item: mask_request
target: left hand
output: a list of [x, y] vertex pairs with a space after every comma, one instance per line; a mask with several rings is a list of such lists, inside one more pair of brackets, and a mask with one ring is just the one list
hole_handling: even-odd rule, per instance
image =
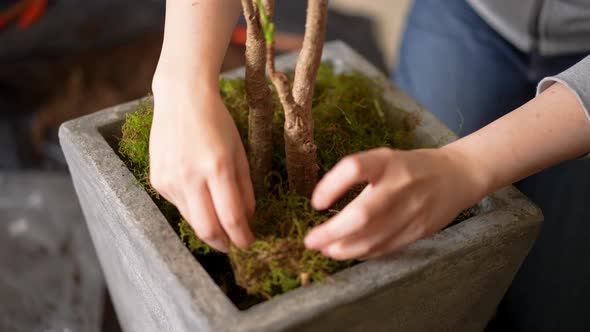
[[312, 196], [312, 206], [317, 209], [325, 209], [330, 206], [353, 185], [368, 182], [364, 190], [338, 214], [323, 224], [316, 227], [306, 236], [305, 243], [308, 248], [321, 251], [325, 255], [339, 260], [356, 258], [363, 259], [376, 257], [396, 251], [445, 227], [464, 209], [473, 205], [487, 194], [487, 173], [474, 161], [470, 161], [458, 149], [427, 149], [408, 151], [401, 151], [384, 148], [379, 148], [345, 157], [324, 176], [318, 184]]

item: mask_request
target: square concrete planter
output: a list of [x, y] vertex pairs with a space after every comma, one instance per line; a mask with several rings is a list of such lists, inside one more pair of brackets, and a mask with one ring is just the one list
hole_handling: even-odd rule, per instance
[[[137, 102], [130, 102], [65, 123], [60, 130], [60, 138], [83, 210], [121, 323], [125, 331], [435, 331], [482, 331], [533, 243], [543, 218], [539, 209], [512, 187], [505, 188], [483, 200], [478, 207], [476, 216], [417, 243], [390, 257], [362, 263], [334, 275], [335, 281], [302, 287], [243, 311], [238, 310], [184, 246], [148, 195], [140, 186], [113, 149], [126, 114], [134, 108]], [[414, 133], [416, 141], [423, 144], [442, 144], [454, 138], [453, 133], [402, 91], [394, 87], [371, 65], [342, 42], [333, 42], [325, 46], [324, 59], [332, 61], [337, 70], [353, 69], [374, 76], [382, 76], [387, 100], [418, 117], [422, 122]], [[283, 68], [292, 68], [296, 57], [292, 54], [280, 58], [276, 65]], [[243, 75], [243, 69], [227, 74], [233, 76]]]

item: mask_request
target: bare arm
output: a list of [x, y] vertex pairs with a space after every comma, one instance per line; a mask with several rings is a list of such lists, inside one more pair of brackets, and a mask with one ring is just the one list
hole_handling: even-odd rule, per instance
[[239, 0], [167, 0], [164, 40], [161, 55], [152, 85], [154, 96], [154, 117], [150, 137], [150, 180], [153, 187], [176, 206], [195, 231], [199, 238], [220, 251], [227, 251], [231, 242], [245, 249], [254, 239], [247, 222], [254, 210], [254, 196], [245, 152], [236, 127], [219, 94], [218, 87], [218, 76], [233, 28], [241, 8]]
[[554, 84], [544, 92], [526, 104], [478, 131], [443, 148], [463, 155], [481, 168], [481, 176], [485, 184], [483, 191], [487, 193], [508, 185], [562, 161], [582, 156], [590, 151], [590, 127], [586, 113], [573, 92], [561, 84]]
[[156, 83], [159, 83], [158, 78], [164, 80], [169, 77], [183, 77], [201, 81], [216, 87], [219, 73], [229, 42], [231, 34], [241, 10], [240, 0], [167, 0], [166, 9], [164, 39], [156, 76]]
[[478, 131], [442, 148], [410, 151], [396, 151], [388, 149], [376, 149], [346, 157], [324, 176], [316, 188], [312, 201], [315, 208], [326, 209], [353, 184], [368, 181], [368, 185], [361, 194], [333, 218], [310, 232], [306, 238], [306, 245], [336, 259], [363, 258], [377, 257], [400, 249], [445, 227], [460, 211], [473, 205], [486, 195], [500, 188], [557, 163], [580, 156], [590, 151], [590, 125], [582, 105], [572, 91], [560, 84], [555, 84], [528, 103]]

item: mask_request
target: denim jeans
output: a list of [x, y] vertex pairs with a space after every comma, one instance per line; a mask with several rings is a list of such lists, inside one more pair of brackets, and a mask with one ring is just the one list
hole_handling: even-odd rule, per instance
[[[574, 54], [550, 57], [520, 51], [496, 32], [463, 0], [415, 0], [408, 17], [401, 47], [399, 60], [392, 78], [398, 86], [414, 97], [452, 129], [466, 136], [533, 98], [536, 85], [543, 77], [557, 74], [581, 60], [586, 54]], [[516, 186], [542, 208], [545, 218], [542, 230], [532, 250], [526, 259], [499, 307], [497, 316], [487, 329], [491, 331], [588, 331], [590, 327], [590, 259], [586, 258], [590, 255], [590, 160], [576, 160], [566, 162], [520, 182]]]

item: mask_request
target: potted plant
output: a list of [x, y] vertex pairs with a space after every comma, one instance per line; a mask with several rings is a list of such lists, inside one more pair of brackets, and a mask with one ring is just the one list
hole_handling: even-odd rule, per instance
[[[328, 218], [333, 211], [322, 213], [312, 210], [306, 200], [318, 176], [346, 154], [377, 145], [405, 148], [442, 145], [453, 139], [455, 135], [408, 96], [393, 86], [370, 64], [341, 42], [328, 43], [322, 51], [326, 1], [310, 1], [307, 30], [302, 55], [290, 54], [274, 59], [272, 43], [272, 7], [266, 2], [243, 0], [248, 26], [248, 50], [264, 46], [264, 52], [247, 52], [249, 66], [223, 75], [220, 84], [221, 92], [248, 148], [258, 202], [253, 227], [260, 239], [247, 250], [231, 249], [229, 257], [215, 252], [200, 241], [171, 205], [151, 191], [147, 178], [147, 142], [151, 117], [151, 100], [131, 102], [65, 123], [60, 129], [60, 139], [97, 252], [123, 328], [129, 331], [168, 331], [385, 330], [429, 331], [438, 330], [478, 331], [483, 329], [533, 243], [542, 219], [539, 209], [511, 186], [486, 198], [469, 212], [468, 218], [389, 257], [367, 262], [336, 262], [305, 249], [301, 242], [306, 229]], [[294, 70], [293, 89], [289, 89], [289, 75], [282, 73]], [[274, 93], [266, 82], [265, 66], [274, 87]], [[263, 54], [263, 59], [252, 59], [253, 54]], [[293, 157], [293, 150], [306, 155]], [[359, 192], [352, 190], [348, 200]]]

